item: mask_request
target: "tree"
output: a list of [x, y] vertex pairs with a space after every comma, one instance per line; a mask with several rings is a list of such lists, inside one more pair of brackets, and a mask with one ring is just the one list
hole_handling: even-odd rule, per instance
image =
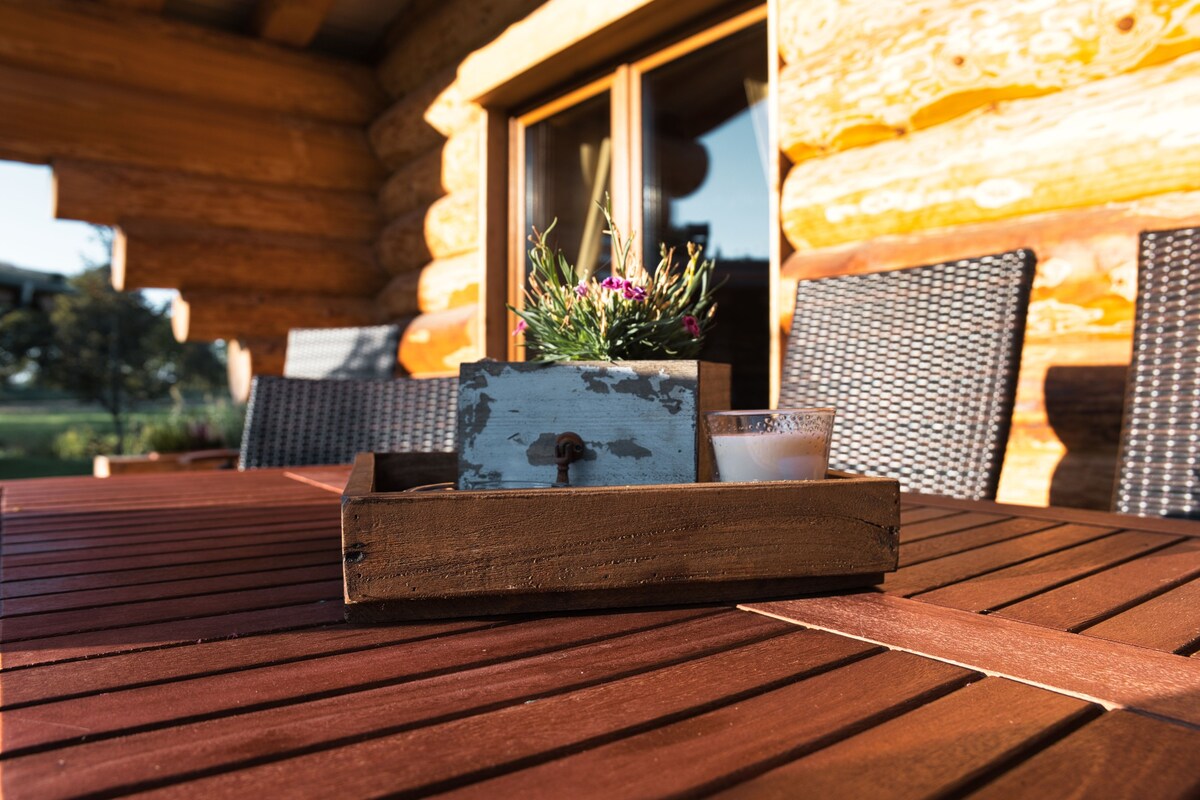
[[140, 294], [119, 292], [112, 289], [108, 265], [91, 268], [69, 280], [74, 292], [57, 296], [49, 314], [13, 312], [0, 319], [0, 347], [12, 347], [0, 360], [0, 375], [7, 378], [23, 370], [34, 369], [37, 383], [70, 392], [81, 400], [100, 404], [111, 415], [120, 453], [125, 433], [124, 415], [138, 402], [163, 398], [175, 384], [191, 388], [212, 388], [224, 380], [224, 369], [211, 346], [196, 344], [182, 345], [174, 340], [166, 314], [149, 306]]

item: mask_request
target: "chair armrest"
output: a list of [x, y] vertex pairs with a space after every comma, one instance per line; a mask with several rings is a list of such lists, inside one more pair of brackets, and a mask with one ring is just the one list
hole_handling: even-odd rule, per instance
[[179, 456], [178, 463], [182, 465], [189, 464], [194, 464], [206, 461], [215, 461], [236, 462], [240, 454], [238, 449], [211, 449], [185, 453]]

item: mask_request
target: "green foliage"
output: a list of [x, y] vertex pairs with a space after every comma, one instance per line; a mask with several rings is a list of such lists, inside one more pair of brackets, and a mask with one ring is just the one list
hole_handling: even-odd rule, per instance
[[[117, 292], [111, 287], [109, 267], [101, 265], [70, 279], [73, 292], [56, 297], [48, 315], [34, 310], [13, 311], [0, 319], [0, 380], [25, 372], [41, 387], [61, 389], [85, 402], [100, 404], [109, 414], [115, 427], [117, 453], [123, 452], [126, 443], [125, 414], [140, 403], [165, 397], [173, 388], [205, 391], [224, 387], [225, 375], [223, 363], [212, 346], [192, 343], [181, 346], [172, 335], [169, 318], [161, 311], [150, 307], [138, 293]], [[76, 447], [73, 440], [63, 446]]]
[[612, 220], [608, 207], [603, 207], [616, 255], [612, 276], [600, 281], [580, 271], [546, 243], [554, 223], [544, 232], [533, 231], [530, 255], [533, 265], [523, 310], [510, 307], [521, 319], [516, 332], [525, 331], [525, 345], [532, 361], [692, 358], [698, 355], [716, 308], [712, 298], [714, 261], [702, 260], [700, 248], [688, 244], [688, 262], [680, 272], [673, 261], [674, 252], [663, 245], [658, 266], [651, 275], [632, 254], [633, 239], [624, 240]]
[[174, 413], [165, 418], [149, 421], [141, 427], [134, 452], [154, 452], [165, 453], [218, 448], [236, 447], [240, 441], [245, 410], [226, 403], [203, 407], [200, 411]]
[[115, 433], [100, 433], [90, 426], [83, 425], [70, 427], [55, 437], [52, 447], [54, 454], [62, 460], [90, 459], [96, 456], [117, 452], [117, 438]]

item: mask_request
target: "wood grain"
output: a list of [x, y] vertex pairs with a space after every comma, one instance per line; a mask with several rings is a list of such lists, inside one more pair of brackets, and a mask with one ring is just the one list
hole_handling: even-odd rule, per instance
[[357, 297], [332, 297], [315, 294], [286, 294], [262, 292], [234, 292], [202, 290], [184, 292], [174, 298], [172, 309], [172, 328], [177, 341], [208, 341], [246, 337], [281, 338], [292, 328], [342, 327], [375, 324], [381, 320], [373, 300]]
[[198, 175], [300, 187], [374, 192], [383, 175], [359, 128], [212, 105], [125, 88], [0, 65], [0, 157], [38, 163], [64, 158], [190, 173]]
[[[888, 652], [700, 715], [578, 752], [559, 759], [465, 787], [450, 795], [457, 797], [521, 796], [528, 798], [552, 798], [564, 791], [577, 798], [629, 796], [646, 789], [644, 772], [638, 767], [650, 751], [658, 763], [672, 767], [656, 771], [653, 791], [659, 795], [704, 795], [779, 762], [816, 749], [961, 686], [975, 677], [970, 671], [901, 653]], [[865, 685], [877, 685], [879, 690], [866, 693], [856, 690]]]
[[875, 727], [746, 781], [716, 796], [726, 798], [842, 797], [912, 798], [954, 791], [1003, 762], [1024, 752], [1035, 751], [1044, 740], [1099, 709], [1076, 699], [999, 678], [986, 678]]
[[[744, 666], [745, 676], [734, 680], [751, 685], [769, 675], [807, 669], [865, 652], [858, 642], [848, 646], [793, 633], [773, 643], [785, 629], [750, 624], [727, 612], [698, 619], [695, 611], [685, 614], [617, 616], [604, 625], [589, 619], [574, 636], [560, 624], [539, 648], [523, 651], [507, 646], [493, 658], [480, 651], [454, 671], [392, 669], [398, 675], [412, 677], [325, 698], [171, 727], [171, 738], [156, 732], [79, 745], [57, 753], [71, 764], [71, 773], [104, 788], [170, 781], [173, 775], [199, 766], [217, 774], [202, 784], [203, 792], [219, 798], [258, 785], [297, 796], [333, 791], [363, 791], [373, 784], [393, 791], [413, 779], [455, 769], [476, 769], [486, 763], [502, 762], [520, 743], [483, 750], [470, 747], [470, 738], [452, 738], [447, 732], [485, 731], [509, 716], [504, 709], [547, 708], [559, 695], [581, 692], [601, 698], [622, 696], [621, 689], [638, 682], [644, 672], [655, 686], [673, 677], [689, 688], [676, 697], [664, 692], [657, 703], [639, 694], [645, 714], [696, 701], [695, 697], [729, 692], [721, 681], [699, 682], [716, 667]], [[17, 759], [12, 767], [50, 797], [70, 795], [72, 783], [57, 770], [46, 768], [53, 753]], [[443, 652], [413, 667], [470, 657], [460, 643], [430, 643]], [[793, 653], [791, 660], [776, 659], [773, 665], [756, 666], [757, 655]], [[378, 756], [398, 747], [423, 756], [400, 759]], [[342, 770], [347, 761], [378, 764], [376, 769]], [[530, 648], [535, 642], [514, 628], [508, 631]], [[238, 763], [248, 755], [264, 763], [252, 769]], [[165, 787], [163, 794], [186, 792], [189, 784]], [[444, 745], [457, 739], [471, 753]], [[274, 732], [271, 738], [261, 736], [265, 728]]]
[[921, 600], [971, 611], [988, 612], [1050, 590], [1084, 576], [1096, 573], [1120, 563], [1140, 558], [1177, 540], [1161, 535], [1138, 532], [1122, 532], [983, 575], [977, 579], [956, 584], [917, 595]]
[[1079, 630], [1200, 575], [1200, 541], [1188, 540], [1138, 559], [1098, 573], [1007, 607], [997, 613], [1003, 617], [1065, 630]]
[[437, 312], [424, 313], [403, 321], [404, 326], [398, 351], [399, 363], [409, 375], [457, 374], [460, 363], [475, 361], [484, 357], [479, 308], [475, 305], [465, 305]]
[[339, 240], [372, 241], [382, 225], [374, 198], [368, 193], [300, 190], [241, 180], [205, 178], [183, 173], [63, 159], [54, 159], [54, 217], [61, 219], [73, 219], [114, 226], [130, 221], [152, 221], [318, 237]]
[[[365, 483], [353, 475], [342, 505], [347, 614], [349, 619], [395, 619], [714, 601], [740, 596], [778, 596], [805, 589], [805, 579], [829, 576], [858, 576], [867, 584], [896, 564], [897, 485], [894, 480], [869, 478], [765, 484], [706, 484], [434, 493], [381, 492], [378, 485], [359, 495]], [[355, 471], [369, 476], [374, 471], [373, 461], [360, 457]]]
[[[386, 99], [369, 68], [346, 61], [293, 52], [241, 36], [186, 23], [108, 9], [96, 3], [59, 0], [6, 0], [0, 7], [0, 61], [34, 71], [185, 99], [191, 103], [224, 105], [297, 115], [362, 127], [386, 108]], [[81, 103], [87, 94], [56, 96], [57, 102]]]
[[422, 313], [437, 312], [478, 303], [482, 268], [479, 251], [470, 251], [453, 257], [434, 260], [419, 270], [402, 273], [391, 279], [378, 296], [379, 304], [389, 316], [402, 317]]
[[911, 595], [952, 584], [1001, 569], [1018, 563], [1103, 537], [1113, 532], [1111, 528], [1067, 524], [935, 559], [904, 568], [885, 579], [884, 590], [895, 595]]
[[746, 609], [888, 646], [922, 654], [1106, 704], [1143, 711], [1194, 725], [1200, 724], [1200, 661], [1142, 648], [938, 606], [920, 601], [872, 594], [859, 594], [743, 605]]
[[121, 225], [113, 241], [112, 285], [120, 291], [147, 288], [172, 288], [189, 291], [235, 294], [246, 290], [285, 294], [371, 297], [383, 287], [386, 276], [376, 264], [369, 243], [337, 241], [293, 234], [262, 233], [149, 222], [134, 222]]
[[1081, 630], [1087, 635], [1167, 651], [1189, 652], [1200, 640], [1200, 619], [1195, 618], [1194, 611], [1200, 604], [1200, 580], [1193, 580], [1094, 625]]
[[1033, 756], [979, 789], [972, 797], [996, 800], [1038, 794], [1050, 785], [1069, 786], [1071, 797], [1101, 796], [1115, 800], [1138, 800], [1145, 797], [1180, 798], [1195, 797], [1200, 790], [1200, 770], [1196, 769], [1194, 754], [1200, 749], [1200, 732], [1130, 713], [1117, 711], [1103, 716]]
[[[1188, 54], [1168, 63], [1071, 88], [1045, 97], [1004, 102], [905, 137], [806, 161], [793, 167], [784, 184], [782, 198], [783, 229], [797, 251], [892, 235], [1056, 210], [1132, 200], [1154, 194], [1195, 189], [1192, 141], [1200, 123], [1180, 110], [1200, 93], [1200, 55]], [[872, 168], [881, 162], [902, 165], [902, 169], [882, 171]]]
[[1038, 2], [1011, 2], [1000, 8], [982, 0], [925, 0], [913, 3], [854, 0], [816, 9], [801, 0], [783, 0], [780, 6], [781, 54], [787, 63], [780, 75], [780, 146], [794, 162], [816, 155], [898, 136], [950, 120], [989, 103], [1045, 94], [1171, 59], [1200, 45], [1195, 29], [1196, 6], [1167, 0], [1101, 8], [1086, 0], [1063, 0], [1050, 11]]

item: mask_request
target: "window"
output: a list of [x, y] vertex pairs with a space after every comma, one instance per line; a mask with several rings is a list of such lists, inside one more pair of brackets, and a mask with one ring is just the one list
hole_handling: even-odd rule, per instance
[[703, 357], [734, 364], [735, 407], [766, 407], [769, 369], [770, 325], [768, 278], [770, 241], [766, 100], [768, 64], [765, 8], [758, 8], [638, 59], [619, 64], [595, 80], [516, 116], [510, 140], [515, 201], [510, 207], [513, 268], [519, 278], [529, 270], [524, 243], [531, 225], [542, 229], [557, 217], [554, 244], [584, 269], [603, 275], [611, 263], [611, 249], [596, 202], [611, 195], [615, 220], [626, 232], [637, 231], [647, 268], [657, 264], [659, 242], [681, 248], [688, 240], [703, 245], [727, 283], [717, 295], [718, 319]]

